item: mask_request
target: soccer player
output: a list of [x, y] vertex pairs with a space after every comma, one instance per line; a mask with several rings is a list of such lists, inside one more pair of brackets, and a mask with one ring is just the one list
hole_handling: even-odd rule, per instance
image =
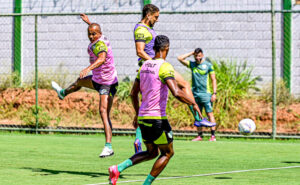
[[[90, 65], [86, 68], [81, 71], [78, 79], [66, 89], [62, 89], [56, 82], [52, 81], [52, 85], [53, 89], [57, 92], [59, 98], [64, 99], [67, 95], [79, 90], [83, 87], [93, 89], [99, 92], [100, 96], [99, 110], [104, 127], [106, 142], [102, 152], [98, 157], [105, 157], [112, 156], [114, 153], [111, 143], [112, 135], [112, 125], [109, 116], [113, 101], [113, 98], [116, 92], [116, 88], [118, 84], [117, 74], [114, 63], [114, 59], [111, 46], [109, 40], [102, 34], [100, 26], [96, 23], [91, 23], [88, 27], [88, 37], [91, 43], [88, 46], [88, 53], [90, 56]], [[87, 76], [90, 71], [92, 71], [92, 75]], [[80, 15], [84, 21], [84, 14]]]
[[[165, 60], [169, 50], [169, 38], [163, 35], [158, 35], [155, 39], [154, 49], [155, 51], [155, 55], [153, 59], [145, 61], [143, 65], [139, 68], [138, 74], [133, 86], [131, 93], [132, 102], [136, 113], [133, 123], [137, 126], [137, 123], [141, 129], [142, 137], [148, 151], [143, 151], [135, 154], [131, 157], [118, 165], [111, 166], [109, 169], [109, 180], [111, 184], [115, 185], [121, 172], [127, 168], [142, 162], [156, 158], [159, 154], [160, 150], [160, 155], [155, 162], [150, 173], [144, 182], [144, 185], [150, 185], [166, 166], [174, 153], [173, 146], [173, 140], [172, 131], [166, 116], [166, 106], [168, 98], [168, 90], [170, 89], [171, 93], [179, 100], [182, 102], [192, 106], [194, 111], [199, 113], [201, 115], [199, 108], [194, 99], [186, 95], [178, 86], [174, 78], [174, 70], [171, 64], [167, 63]], [[142, 96], [141, 106], [139, 106], [139, 92], [141, 92]]]
[[[207, 115], [208, 115], [211, 125], [209, 125], [211, 128], [211, 137], [208, 141], [216, 141], [215, 135], [215, 131], [216, 125], [214, 116], [213, 112], [213, 108], [212, 103], [216, 100], [217, 88], [217, 84], [214, 69], [211, 63], [205, 60], [203, 52], [201, 48], [196, 48], [194, 52], [192, 52], [178, 56], [178, 60], [184, 65], [190, 69], [192, 73], [192, 91], [196, 101], [202, 113], [203, 106], [204, 107]], [[202, 128], [203, 125], [196, 123], [194, 125], [198, 127], [198, 136], [191, 141], [201, 141], [203, 137]], [[213, 94], [211, 94], [209, 86], [209, 77], [212, 83]], [[189, 61], [185, 58], [192, 56], [193, 54], [195, 61]]]
[[[141, 66], [145, 60], [150, 60], [154, 57], [155, 53], [153, 49], [155, 39], [157, 35], [153, 28], [153, 27], [158, 20], [159, 14], [159, 8], [152, 4], [146, 4], [143, 8], [141, 21], [135, 25], [134, 32], [134, 37], [136, 49], [136, 53], [139, 58], [138, 61], [139, 66]], [[178, 85], [189, 97], [193, 99], [193, 94], [190, 87], [190, 84], [184, 80], [182, 76], [177, 72], [175, 70], [175, 79]], [[141, 151], [141, 133], [139, 128], [137, 128], [136, 133], [136, 139], [134, 143], [136, 152]], [[194, 115], [196, 123], [203, 125], [207, 125], [211, 124], [208, 121], [200, 119], [198, 114], [196, 113], [192, 115]]]

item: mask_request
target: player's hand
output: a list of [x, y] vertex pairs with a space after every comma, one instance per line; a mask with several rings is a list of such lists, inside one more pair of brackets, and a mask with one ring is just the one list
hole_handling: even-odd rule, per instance
[[80, 79], [81, 79], [87, 76], [90, 71], [89, 68], [87, 68], [83, 70], [80, 72]]
[[199, 108], [197, 104], [192, 105], [193, 107], [193, 109], [196, 114], [197, 111], [199, 116], [202, 120], [203, 118], [203, 117]]
[[83, 14], [80, 14], [81, 19], [89, 25], [92, 23], [90, 22], [87, 15], [82, 13]]
[[134, 118], [133, 123], [132, 123], [134, 128], [137, 129], [138, 125], [138, 118], [137, 114]]
[[213, 94], [211, 97], [211, 102], [214, 102], [216, 99], [216, 94]]

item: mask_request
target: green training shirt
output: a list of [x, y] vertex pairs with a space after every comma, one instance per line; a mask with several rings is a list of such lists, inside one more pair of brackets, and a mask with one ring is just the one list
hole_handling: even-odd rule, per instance
[[192, 73], [192, 91], [195, 97], [199, 97], [201, 94], [205, 93], [209, 93], [211, 94], [209, 87], [210, 82], [209, 78], [210, 79], [209, 75], [215, 72], [212, 64], [209, 62], [205, 60], [203, 63], [199, 64], [198, 64], [195, 62], [189, 61], [188, 69], [189, 68], [190, 68]]

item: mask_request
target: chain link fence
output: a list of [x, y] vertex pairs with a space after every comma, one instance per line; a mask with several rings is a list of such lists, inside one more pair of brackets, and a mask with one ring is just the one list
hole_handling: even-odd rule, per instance
[[[294, 11], [291, 17], [293, 26], [291, 30], [286, 28], [286, 18], [280, 3], [275, 3], [275, 44], [272, 44], [272, 15], [270, 2], [264, 1], [254, 1], [245, 5], [241, 0], [230, 4], [220, 0], [215, 3], [211, 1], [164, 1], [154, 0], [153, 3], [159, 6], [162, 11], [158, 22], [154, 27], [157, 33], [167, 35], [170, 39], [170, 50], [167, 60], [181, 73], [189, 79], [189, 71], [177, 61], [177, 56], [192, 51], [198, 47], [202, 47], [205, 56], [218, 61], [235, 61], [241, 65], [246, 60], [247, 66], [253, 68], [252, 77], [259, 76], [258, 87], [264, 87], [272, 83], [272, 47], [275, 47], [276, 55], [276, 78], [284, 77], [284, 62], [285, 50], [290, 49], [292, 62], [291, 78], [291, 89], [294, 94], [300, 95], [300, 28], [296, 25], [300, 24], [300, 16], [299, 11]], [[0, 15], [0, 57], [0, 86], [12, 86], [13, 84], [8, 84], [8, 78], [13, 78], [14, 64], [14, 55], [20, 55], [22, 59], [21, 66], [21, 80], [23, 85], [34, 84], [35, 76], [35, 49], [37, 49], [37, 57], [40, 88], [49, 87], [49, 81], [54, 80], [64, 87], [78, 78], [80, 71], [89, 65], [89, 57], [87, 53], [87, 47], [89, 43], [87, 36], [87, 25], [82, 21], [78, 13], [70, 13], [54, 14], [59, 10], [50, 8], [52, 1], [45, 1], [44, 6], [40, 4], [24, 4], [24, 10], [33, 14], [23, 13], [22, 18], [22, 38], [21, 53], [14, 53], [14, 33], [19, 30], [14, 30], [14, 15]], [[114, 1], [115, 4], [96, 5], [97, 9], [105, 13], [88, 13], [90, 21], [100, 24], [103, 34], [108, 37], [111, 42], [119, 79], [121, 80], [127, 77], [134, 79], [138, 68], [133, 33], [134, 25], [141, 20], [140, 10], [142, 5], [134, 1], [123, 4], [126, 8], [118, 12], [117, 5], [120, 6], [121, 1]], [[83, 9], [76, 2], [73, 7], [74, 12], [85, 11], [89, 12], [92, 5]], [[287, 47], [287, 40], [290, 40], [291, 48]], [[46, 13], [40, 13], [43, 6]], [[185, 11], [188, 6], [190, 11]], [[37, 40], [34, 39], [37, 33]], [[34, 29], [37, 24], [37, 30]]]

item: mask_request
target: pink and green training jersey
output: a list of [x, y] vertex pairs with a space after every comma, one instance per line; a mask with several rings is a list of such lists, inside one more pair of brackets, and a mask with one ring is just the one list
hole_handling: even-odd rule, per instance
[[110, 43], [107, 38], [103, 35], [99, 38], [99, 39], [94, 42], [89, 44], [88, 48], [88, 52], [90, 56], [90, 64], [94, 63], [97, 59], [99, 54], [103, 52], [106, 52], [106, 58], [104, 63], [100, 66], [92, 70], [93, 77], [92, 78], [93, 81], [99, 84], [106, 85], [110, 85], [114, 84], [118, 81], [117, 76], [117, 74], [114, 63], [114, 59]]
[[147, 60], [140, 68], [138, 73], [137, 78], [140, 82], [140, 89], [142, 96], [142, 102], [139, 111], [139, 119], [166, 119], [166, 108], [168, 97], [168, 87], [165, 81], [169, 79], [174, 79], [174, 69], [171, 64], [166, 62], [162, 59], [157, 59], [155, 60]]

